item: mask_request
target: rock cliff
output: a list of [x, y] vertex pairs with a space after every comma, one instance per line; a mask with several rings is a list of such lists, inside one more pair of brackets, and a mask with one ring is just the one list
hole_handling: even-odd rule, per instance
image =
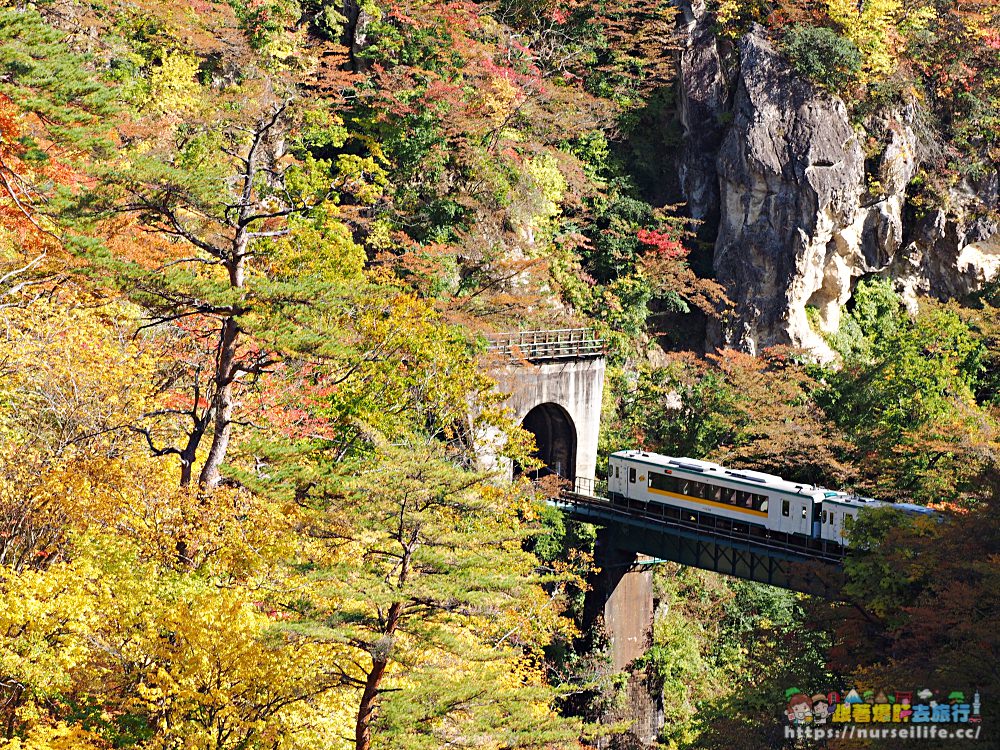
[[760, 28], [746, 35], [732, 53], [713, 33], [702, 0], [694, 0], [684, 8], [684, 43], [680, 56], [679, 116], [685, 132], [678, 162], [681, 189], [692, 216], [716, 226], [714, 271], [736, 305], [732, 316], [710, 336], [712, 345], [726, 344], [752, 352], [776, 343], [804, 346], [824, 358], [833, 356], [821, 333], [836, 330], [858, 279], [870, 273], [892, 277], [911, 306], [918, 295], [959, 296], [977, 290], [1000, 271], [1000, 238], [996, 216], [998, 189], [996, 174], [952, 187], [941, 207], [918, 212], [908, 200], [907, 190], [919, 170], [928, 140], [913, 106], [903, 106], [871, 116], [861, 131], [851, 120], [843, 101], [796, 75]]

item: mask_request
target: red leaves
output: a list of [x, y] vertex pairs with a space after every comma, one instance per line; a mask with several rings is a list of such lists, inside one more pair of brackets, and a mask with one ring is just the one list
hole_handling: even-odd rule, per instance
[[678, 239], [668, 232], [644, 229], [639, 229], [636, 236], [640, 242], [650, 247], [652, 252], [666, 259], [679, 259], [687, 255], [687, 251]]

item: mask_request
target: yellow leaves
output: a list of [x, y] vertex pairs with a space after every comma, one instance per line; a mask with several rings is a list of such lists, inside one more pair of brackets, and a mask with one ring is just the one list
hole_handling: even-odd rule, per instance
[[177, 52], [165, 51], [160, 53], [159, 65], [153, 68], [149, 77], [149, 99], [147, 107], [154, 112], [180, 117], [194, 113], [200, 108], [201, 102], [200, 86], [197, 80], [199, 65], [196, 57]]
[[934, 7], [917, 4], [904, 5], [903, 0], [866, 0], [862, 4], [852, 0], [826, 0], [828, 15], [843, 28], [845, 36], [857, 46], [863, 57], [863, 83], [883, 80], [895, 72], [898, 65], [897, 51], [905, 49], [903, 39], [924, 31], [934, 16]]
[[156, 666], [149, 668], [137, 693], [153, 717], [169, 718], [169, 726], [151, 747], [171, 746], [170, 742], [184, 742], [197, 747], [223, 730], [233, 735], [233, 746], [246, 737], [254, 745], [288, 748], [304, 747], [295, 736], [304, 723], [322, 719], [326, 694], [335, 685], [324, 673], [326, 663], [337, 657], [335, 646], [305, 642], [292, 637], [270, 632], [273, 621], [250, 603], [240, 592], [208, 589], [176, 603], [156, 619], [157, 629], [170, 635], [152, 640], [150, 655]]
[[497, 74], [489, 77], [487, 83], [480, 92], [478, 98], [478, 108], [483, 114], [489, 125], [494, 129], [502, 127], [509, 121], [526, 98], [524, 90], [513, 82], [508, 75]]
[[41, 567], [64, 555], [66, 530], [83, 529], [95, 522], [116, 523], [122, 516], [121, 509], [136, 507], [140, 495], [166, 483], [162, 465], [152, 462], [142, 439], [128, 428], [154, 407], [152, 384], [156, 358], [145, 341], [131, 336], [138, 324], [131, 309], [123, 305], [69, 295], [60, 298], [40, 299], [26, 307], [0, 310], [0, 343], [6, 354], [0, 372], [0, 564], [14, 568]]
[[316, 209], [314, 215], [309, 217], [294, 217], [289, 220], [289, 234], [272, 242], [267, 254], [268, 274], [273, 279], [295, 279], [300, 281], [310, 278], [333, 282], [357, 281], [361, 279], [366, 258], [363, 248], [355, 243], [350, 228], [340, 219], [338, 207], [330, 201]]
[[560, 172], [556, 158], [552, 154], [544, 153], [528, 159], [524, 165], [524, 173], [530, 180], [530, 184], [519, 204], [511, 207], [511, 213], [515, 216], [521, 214], [520, 219], [529, 244], [542, 244], [542, 239], [546, 243], [555, 228], [555, 222], [561, 211], [561, 204], [568, 188], [565, 178]]
[[87, 648], [85, 639], [102, 617], [103, 588], [98, 582], [98, 573], [88, 560], [74, 563], [57, 563], [45, 571], [27, 570], [17, 574], [0, 572], [0, 635], [0, 672], [40, 693], [66, 689], [71, 683], [73, 670], [86, 660]]
[[544, 205], [546, 215], [551, 217], [557, 215], [559, 203], [564, 199], [567, 188], [567, 183], [560, 171], [556, 159], [550, 154], [543, 154], [530, 159], [526, 164], [527, 172], [531, 175], [544, 198], [548, 203]]
[[338, 174], [336, 184], [339, 191], [352, 197], [355, 202], [364, 205], [374, 205], [383, 195], [389, 185], [389, 177], [386, 167], [387, 163], [385, 159], [371, 156], [365, 157], [352, 154], [343, 154], [337, 157], [336, 165]]
[[[140, 717], [156, 733], [143, 748], [224, 748], [259, 745], [290, 750], [317, 746], [309, 730], [324, 725], [335, 697], [336, 680], [327, 673], [328, 665], [341, 658], [339, 645], [310, 642], [274, 630], [280, 618], [245, 588], [220, 588], [206, 580], [176, 573], [154, 563], [143, 563], [121, 538], [92, 535], [75, 540], [76, 559], [41, 571], [0, 572], [0, 672], [24, 687], [22, 700], [15, 707], [15, 724], [27, 727], [24, 748], [58, 748], [103, 746], [75, 728], [59, 725], [58, 704], [67, 697], [85, 704], [94, 700], [103, 707], [105, 724], [114, 725], [121, 716]], [[221, 731], [233, 737], [222, 745], [211, 744]]]
[[35, 725], [23, 740], [16, 737], [6, 742], [3, 746], [6, 750], [103, 750], [110, 747], [109, 743], [105, 742], [98, 736], [77, 725], [68, 725], [63, 722], [59, 722], [53, 725]]
[[88, 436], [98, 440], [103, 447], [112, 452], [131, 439], [112, 428], [129, 422], [151, 406], [150, 381], [155, 357], [133, 333], [138, 324], [133, 311], [123, 305], [73, 297], [53, 300], [39, 300], [24, 308], [10, 308], [0, 312], [0, 342], [5, 352], [5, 367], [0, 373], [0, 431], [15, 430], [23, 442], [41, 444], [56, 452]]

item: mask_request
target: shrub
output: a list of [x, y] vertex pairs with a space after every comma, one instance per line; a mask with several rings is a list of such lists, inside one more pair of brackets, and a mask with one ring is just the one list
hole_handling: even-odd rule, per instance
[[862, 62], [859, 50], [852, 42], [829, 28], [796, 24], [791, 27], [784, 37], [782, 47], [797, 72], [801, 75], [832, 91], [837, 91], [854, 81], [860, 71]]

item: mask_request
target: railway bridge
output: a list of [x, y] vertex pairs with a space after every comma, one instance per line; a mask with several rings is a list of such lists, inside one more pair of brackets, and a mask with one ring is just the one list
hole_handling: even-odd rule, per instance
[[573, 518], [603, 527], [616, 550], [661, 561], [669, 561], [805, 593], [826, 597], [836, 597], [840, 589], [839, 572], [845, 548], [836, 543], [777, 532], [763, 532], [755, 526], [736, 524], [709, 512], [683, 510], [673, 506], [631, 501], [615, 504], [605, 497], [600, 483], [586, 479], [579, 479], [572, 490], [566, 488], [551, 502]]
[[[605, 496], [601, 483], [581, 478], [550, 501], [574, 519], [599, 526], [594, 560], [601, 571], [593, 581], [584, 617], [589, 624], [601, 619], [610, 639], [613, 668], [622, 672], [647, 649], [656, 609], [651, 566], [668, 561], [827, 598], [837, 598], [843, 584], [842, 565], [844, 550], [839, 544], [802, 538], [797, 535], [767, 532], [748, 525], [736, 524], [711, 513], [683, 510], [673, 506], [629, 501], [614, 503]], [[660, 727], [650, 721], [649, 702], [637, 687], [630, 702], [647, 707], [626, 718], [638, 719], [633, 732], [651, 743]]]
[[[837, 545], [826, 545], [775, 534], [764, 536], [722, 522], [711, 513], [683, 512], [668, 506], [623, 505], [610, 503], [595, 477], [605, 366], [603, 345], [592, 329], [506, 332], [488, 337], [492, 372], [519, 422], [536, 437], [537, 456], [545, 466], [535, 476], [554, 474], [564, 479], [566, 488], [550, 502], [574, 519], [599, 526], [595, 563], [600, 570], [585, 605], [585, 627], [603, 626], [609, 638], [612, 663], [616, 671], [628, 671], [630, 664], [644, 654], [649, 644], [656, 605], [652, 583], [652, 566], [665, 560], [820, 596], [835, 597], [841, 586], [842, 549]], [[627, 714], [608, 716], [606, 720], [633, 720], [631, 733], [640, 746], [653, 746], [663, 721], [656, 696], [650, 696], [640, 675], [632, 674], [628, 682]], [[512, 477], [521, 471], [518, 466], [509, 466]]]

